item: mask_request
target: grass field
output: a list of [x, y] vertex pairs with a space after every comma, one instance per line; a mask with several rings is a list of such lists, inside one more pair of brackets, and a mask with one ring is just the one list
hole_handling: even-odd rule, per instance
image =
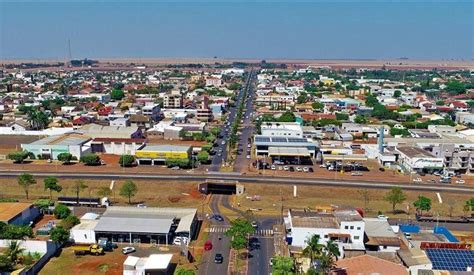
[[[253, 208], [262, 210], [254, 212], [259, 215], [279, 215], [282, 204], [284, 209], [293, 208], [308, 208], [313, 209], [317, 206], [326, 205], [352, 206], [369, 209], [368, 215], [376, 215], [378, 211], [386, 213], [391, 212], [391, 205], [383, 199], [388, 190], [374, 189], [367, 189], [369, 200], [366, 207], [361, 191], [357, 188], [302, 186], [297, 186], [297, 197], [293, 197], [293, 185], [276, 185], [260, 184], [245, 184], [245, 194], [239, 197], [235, 197], [231, 200], [232, 204], [242, 210]], [[198, 193], [197, 187], [199, 182], [152, 180], [135, 180], [139, 190], [133, 199], [133, 203], [144, 203], [151, 206], [195, 207], [208, 213], [209, 209], [206, 205], [205, 196]], [[451, 207], [454, 216], [463, 214], [462, 208], [464, 204], [472, 195], [459, 193], [441, 193], [443, 204], [439, 203], [435, 192], [405, 191], [407, 198], [405, 202], [397, 206], [397, 210], [406, 210], [409, 204], [409, 213], [413, 215], [415, 210], [412, 206], [418, 195], [423, 195], [432, 199], [432, 209], [442, 215], [448, 215]], [[24, 191], [18, 184], [16, 178], [0, 178], [0, 198], [16, 198], [26, 202]], [[100, 187], [110, 187], [110, 180], [89, 180], [85, 182], [88, 187], [81, 192], [81, 196], [96, 196]], [[30, 187], [30, 201], [40, 198], [48, 198], [48, 192], [44, 190], [42, 179], [38, 178], [38, 183]], [[63, 187], [62, 196], [75, 196], [74, 180], [68, 179], [60, 179], [60, 183]], [[115, 199], [119, 205], [127, 205], [127, 199], [120, 196], [118, 190], [124, 181], [116, 181]], [[251, 201], [245, 197], [256, 195], [261, 197], [261, 201]], [[225, 214], [233, 214], [225, 209], [220, 207]], [[57, 197], [58, 193], [53, 193], [53, 198]], [[114, 196], [110, 195], [111, 199], [114, 200]], [[405, 217], [404, 213], [399, 217]]]

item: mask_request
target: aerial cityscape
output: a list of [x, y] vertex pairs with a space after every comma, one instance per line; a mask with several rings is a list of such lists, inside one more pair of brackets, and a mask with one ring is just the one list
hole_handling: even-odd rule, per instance
[[167, 274], [185, 275], [202, 274], [298, 275], [309, 274], [473, 274], [474, 260], [474, 22], [474, 7], [471, 1], [448, 2], [384, 1], [377, 2], [337, 1], [255, 1], [140, 2], [124, 1], [0, 1], [0, 217], [0, 274], [122, 274], [126, 275]]

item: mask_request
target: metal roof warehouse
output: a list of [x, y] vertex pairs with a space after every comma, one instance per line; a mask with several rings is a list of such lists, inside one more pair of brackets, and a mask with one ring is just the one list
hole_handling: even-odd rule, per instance
[[308, 156], [315, 157], [317, 145], [309, 141], [305, 138], [286, 137], [280, 136], [277, 137], [273, 136], [267, 136], [257, 135], [254, 139], [256, 150], [256, 155], [266, 155], [271, 156], [272, 154], [275, 156]]
[[183, 235], [189, 237], [193, 235], [196, 225], [196, 216], [197, 210], [190, 208], [149, 208], [127, 207], [113, 206], [115, 207], [108, 207], [106, 211], [102, 216], [94, 229], [97, 238], [106, 237], [117, 242], [128, 242], [132, 243], [145, 242], [155, 242], [160, 243], [160, 241], [168, 244], [172, 235]]

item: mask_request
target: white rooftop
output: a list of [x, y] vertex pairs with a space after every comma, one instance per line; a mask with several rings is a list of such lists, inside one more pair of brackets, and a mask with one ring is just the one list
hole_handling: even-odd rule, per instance
[[148, 257], [148, 259], [145, 264], [144, 267], [145, 270], [166, 270], [168, 267], [170, 263], [173, 256], [173, 254], [153, 254]]

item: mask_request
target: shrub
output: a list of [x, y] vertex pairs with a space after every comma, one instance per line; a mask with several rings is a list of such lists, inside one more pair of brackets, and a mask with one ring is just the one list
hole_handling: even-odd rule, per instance
[[68, 153], [60, 153], [57, 157], [57, 159], [65, 164], [69, 163], [72, 159], [72, 154]]
[[80, 223], [80, 219], [73, 215], [69, 215], [61, 221], [60, 225], [64, 228], [66, 229], [70, 229], [74, 226]]
[[88, 166], [100, 165], [100, 158], [98, 155], [91, 153], [89, 154], [87, 154], [81, 157], [80, 160], [81, 162]]
[[131, 155], [121, 155], [119, 161], [120, 166], [125, 167], [130, 167], [134, 165], [135, 161], [135, 157]]
[[69, 230], [68, 230], [63, 227], [59, 225], [60, 226], [57, 226], [51, 230], [50, 235], [51, 240], [61, 243], [64, 243], [68, 241], [69, 239], [70, 234]]
[[23, 152], [13, 152], [8, 154], [7, 158], [11, 160], [13, 160], [14, 163], [23, 163], [24, 160], [29, 157], [29, 152], [25, 151], [21, 151]]
[[58, 204], [54, 209], [53, 214], [54, 212], [55, 217], [59, 219], [63, 219], [69, 216], [71, 212], [69, 208], [66, 206], [62, 204]]

